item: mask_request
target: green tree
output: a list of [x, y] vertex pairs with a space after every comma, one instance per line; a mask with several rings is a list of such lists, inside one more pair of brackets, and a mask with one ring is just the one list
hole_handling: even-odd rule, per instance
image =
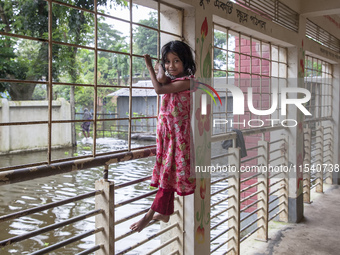
[[[147, 28], [143, 26], [137, 26], [134, 30], [133, 38], [134, 40], [134, 53], [141, 55], [148, 54], [153, 57], [157, 57], [157, 37], [158, 35], [156, 31]], [[143, 73], [143, 77], [147, 72], [146, 67], [143, 59], [138, 59], [133, 63], [134, 73]], [[157, 20], [156, 16], [151, 12], [148, 19], [144, 19], [139, 21], [143, 25], [151, 27], [157, 27]]]
[[[48, 77], [47, 56], [47, 44], [43, 43], [35, 43], [25, 40], [8, 37], [0, 34], [1, 41], [0, 54], [1, 61], [0, 72], [0, 78], [20, 80], [37, 80], [43, 77]], [[0, 16], [1, 20], [0, 27], [0, 31], [39, 38], [45, 38], [48, 27], [48, 13], [47, 2], [42, 0], [32, 1], [25, 0], [17, 1], [4, 0], [0, 2]], [[19, 82], [15, 83], [8, 83], [0, 82], [0, 91], [7, 90], [10, 96], [13, 100], [27, 100], [31, 99], [36, 84], [24, 84]], [[28, 44], [34, 48], [33, 53], [30, 53], [22, 47]], [[31, 58], [24, 58], [29, 54]]]
[[[228, 60], [226, 55], [226, 51], [221, 50], [220, 48], [226, 48], [227, 41], [227, 37], [226, 33], [215, 30], [214, 33], [214, 46], [219, 48], [214, 48], [214, 68], [217, 69], [224, 69], [225, 71], [226, 67], [225, 66]], [[226, 76], [226, 72], [222, 71], [215, 71], [214, 73], [214, 77], [224, 77]]]

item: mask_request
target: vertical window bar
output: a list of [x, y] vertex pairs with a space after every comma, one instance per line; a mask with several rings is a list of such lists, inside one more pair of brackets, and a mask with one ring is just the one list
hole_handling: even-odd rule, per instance
[[[226, 34], [226, 46], [227, 52], [226, 59], [227, 57], [226, 66], [226, 81], [228, 84], [229, 78], [229, 45], [229, 30], [227, 27]], [[228, 117], [228, 91], [226, 88], [225, 93], [226, 93], [225, 106], [225, 112], [226, 110], [225, 118], [227, 121]], [[225, 130], [227, 133], [228, 129], [228, 125], [226, 122], [225, 126]]]
[[128, 131], [128, 151], [132, 150], [131, 149], [131, 144], [132, 124], [132, 118], [131, 120], [132, 114], [132, 87], [133, 63], [133, 59], [132, 55], [133, 51], [133, 28], [132, 24], [133, 18], [132, 16], [133, 4], [132, 0], [130, 0], [130, 57], [130, 67], [129, 74], [130, 72], [129, 83], [129, 112]]
[[51, 153], [52, 147], [52, 88], [53, 90], [52, 81], [52, 51], [53, 47], [52, 40], [52, 14], [51, 16], [52, 10], [52, 0], [48, 0], [48, 86], [47, 84], [48, 92], [48, 144], [47, 161], [49, 165], [51, 162], [51, 157], [52, 151]]
[[94, 18], [95, 32], [94, 30], [95, 36], [94, 34], [95, 38], [94, 61], [94, 113], [93, 134], [93, 145], [92, 149], [93, 155], [94, 157], [96, 154], [96, 147], [97, 127], [97, 112], [98, 106], [97, 108], [98, 98], [98, 89], [97, 85], [98, 81], [98, 67], [97, 69], [98, 61], [98, 33], [97, 6], [97, 0], [94, 0], [94, 9], [95, 13]]

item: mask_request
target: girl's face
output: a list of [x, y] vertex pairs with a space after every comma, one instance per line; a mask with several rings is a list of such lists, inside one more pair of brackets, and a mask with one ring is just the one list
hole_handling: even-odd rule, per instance
[[165, 68], [171, 76], [180, 77], [184, 76], [184, 68], [183, 63], [177, 55], [171, 52], [169, 52], [166, 56], [165, 64]]

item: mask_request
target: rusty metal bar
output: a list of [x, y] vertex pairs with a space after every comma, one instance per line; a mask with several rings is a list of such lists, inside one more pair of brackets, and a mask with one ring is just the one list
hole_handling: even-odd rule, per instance
[[262, 183], [264, 182], [262, 181], [260, 181], [255, 183], [251, 185], [250, 185], [247, 187], [241, 190], [240, 193], [242, 193], [248, 190], [261, 184]]
[[[126, 233], [119, 236], [114, 239], [114, 242], [118, 242], [118, 241], [131, 235], [137, 232], [133, 231], [135, 230], [131, 230], [127, 232]], [[144, 228], [146, 228], [158, 222], [159, 221], [153, 220]]]
[[281, 180], [274, 182], [269, 185], [269, 187], [271, 187], [279, 183], [280, 182], [284, 181], [284, 179], [281, 179]]
[[210, 251], [210, 255], [211, 254], [213, 253], [226, 244], [232, 239], [235, 237], [231, 237], [224, 242], [218, 245], [217, 247]]
[[283, 201], [281, 202], [270, 210], [269, 213], [270, 213], [280, 206], [281, 205], [285, 203], [285, 201]]
[[152, 176], [149, 176], [142, 178], [132, 181], [128, 182], [118, 185], [115, 186], [115, 190], [126, 187], [132, 185], [145, 181], [150, 180]]
[[[249, 130], [242, 130], [243, 135], [246, 136], [258, 134], [263, 133], [270, 132], [283, 129], [283, 130], [287, 129], [281, 126], [273, 126], [275, 127], [270, 127], [256, 128]], [[236, 133], [234, 132], [230, 132], [226, 134], [215, 135], [211, 137], [211, 142], [215, 142], [219, 141], [232, 139], [236, 139]]]
[[255, 147], [248, 148], [247, 151], [260, 148], [261, 147], [263, 146], [253, 146]]
[[[94, 87], [93, 104], [94, 102], [93, 108], [95, 115], [94, 113], [93, 120], [93, 136], [92, 153], [95, 157], [97, 153], [97, 125], [98, 117], [97, 119], [98, 107], [98, 77], [98, 26], [98, 21], [97, 6], [97, 2], [98, 1], [94, 0], [94, 50]], [[106, 171], [107, 170], [104, 170], [104, 180], [106, 176], [107, 178]], [[72, 120], [74, 116], [71, 116]], [[105, 165], [106, 168], [109, 165]]]
[[231, 198], [234, 197], [233, 195], [231, 196], [227, 196], [226, 198], [219, 201], [215, 203], [210, 206], [211, 208], [221, 203], [226, 201]]
[[243, 163], [259, 158], [264, 156], [262, 155], [256, 155], [258, 156], [251, 157], [241, 161], [241, 163]]
[[281, 148], [277, 148], [279, 149], [272, 150], [269, 152], [270, 154], [283, 150]]
[[211, 194], [211, 197], [218, 194], [231, 188], [232, 188], [236, 187], [233, 185], [231, 185], [227, 187], [216, 192]]
[[256, 204], [264, 200], [262, 199], [258, 199], [260, 200], [257, 200], [246, 206], [242, 209], [241, 208], [240, 212], [243, 212]]
[[155, 155], [156, 153], [156, 146], [153, 148], [133, 151], [108, 155], [109, 156], [98, 156], [94, 158], [88, 158], [75, 160], [59, 163], [55, 163], [48, 165], [44, 165], [33, 167], [13, 170], [0, 172], [0, 185], [11, 184], [44, 177], [75, 171], [88, 168], [101, 166], [135, 159], [144, 158]]
[[210, 244], [211, 243], [217, 239], [221, 236], [226, 233], [232, 229], [234, 228], [232, 227], [230, 227], [228, 228], [219, 234], [215, 236], [215, 237], [210, 240]]
[[41, 124], [48, 124], [48, 121], [30, 121], [28, 122], [14, 122], [0, 123], [0, 126], [8, 126], [23, 125]]
[[159, 246], [147, 253], [144, 255], [149, 255], [153, 254], [159, 250], [170, 244], [175, 241], [179, 241], [179, 237], [177, 236], [174, 237], [163, 243]]
[[240, 201], [242, 203], [247, 200], [256, 195], [257, 195], [263, 191], [261, 190], [260, 190], [256, 192], [251, 194], [251, 195], [248, 196], [244, 198]]
[[129, 59], [130, 63], [129, 70], [129, 87], [128, 85], [129, 91], [129, 106], [128, 119], [129, 117], [128, 124], [128, 148], [130, 151], [131, 147], [131, 140], [132, 124], [131, 120], [132, 114], [132, 92], [133, 94], [132, 86], [133, 66], [133, 55], [132, 57], [133, 49], [133, 27], [132, 20], [133, 22], [132, 8], [133, 4], [131, 3], [134, 1], [130, 0], [129, 2], [130, 6], [130, 21], [129, 23], [130, 31], [129, 37], [130, 35], [130, 49], [129, 54], [130, 52]]
[[263, 218], [263, 216], [258, 218], [257, 219], [252, 222], [251, 222], [242, 228], [241, 231], [242, 232], [248, 228], [252, 225], [254, 224]]
[[211, 216], [210, 220], [211, 220], [216, 217], [233, 208], [233, 206], [230, 206], [225, 209], [212, 216]]
[[232, 154], [230, 153], [224, 153], [226, 154], [221, 154], [214, 156], [211, 157], [212, 161], [214, 159], [216, 159], [224, 157], [229, 156]]
[[96, 191], [84, 194], [67, 199], [61, 201], [50, 203], [45, 205], [24, 210], [14, 213], [6, 215], [0, 217], [0, 223], [6, 221], [15, 219], [31, 214], [43, 211], [52, 208], [66, 204], [77, 201], [96, 196], [97, 195], [102, 193], [102, 190], [96, 190]]
[[317, 186], [319, 184], [315, 183], [317, 184], [312, 185], [310, 188], [311, 190]]
[[[227, 255], [228, 254], [233, 250], [234, 250], [236, 249], [232, 247], [228, 249], [223, 255]], [[227, 240], [230, 241], [230, 239]]]
[[[258, 227], [252, 231], [242, 238], [241, 238], [240, 242], [243, 242], [245, 240], [260, 229], [261, 228], [263, 227], [261, 226]], [[259, 219], [261, 219], [260, 217]]]
[[241, 180], [240, 182], [243, 183], [256, 177], [260, 175], [262, 175], [261, 171], [260, 173], [255, 174], [251, 176]]
[[221, 221], [209, 229], [212, 230], [216, 228], [226, 222], [227, 222], [232, 218], [234, 217], [231, 216]]
[[136, 217], [148, 212], [149, 210], [149, 208], [143, 210], [128, 216], [116, 221], [115, 220], [115, 225], [117, 225], [128, 220]]
[[[283, 172], [278, 172], [274, 174], [269, 176], [269, 179], [271, 179], [278, 175], [283, 174]], [[278, 165], [281, 166], [283, 165]]]
[[263, 209], [260, 208], [258, 208], [251, 213], [247, 215], [243, 218], [242, 217], [241, 222], [252, 216], [254, 214]]
[[318, 177], [314, 177], [316, 178], [310, 179], [310, 183], [312, 183], [318, 179]]
[[60, 248], [64, 246], [75, 242], [87, 237], [95, 234], [103, 230], [103, 228], [99, 228], [95, 229], [73, 237], [66, 240], [50, 246], [36, 252], [31, 253], [31, 255], [40, 255], [45, 254], [49, 252]]
[[285, 140], [283, 138], [281, 139], [269, 142], [269, 144], [272, 144], [277, 143]]
[[[52, 150], [52, 106], [53, 84], [52, 86], [53, 78], [53, 72], [52, 68], [53, 60], [53, 46], [52, 39], [53, 41], [52, 28], [52, 15], [48, 15], [48, 86], [47, 84], [48, 90], [48, 139], [47, 150], [48, 148], [47, 155], [47, 161], [49, 165], [51, 162], [52, 156], [51, 158]], [[48, 2], [48, 14], [52, 13], [52, 1], [50, 0]]]
[[221, 182], [228, 179], [232, 177], [233, 176], [229, 176], [221, 179], [219, 179], [215, 181], [211, 182], [211, 185], [213, 185], [219, 182]]
[[104, 165], [103, 178], [105, 181], [108, 181], [108, 177], [109, 167], [108, 165]]
[[273, 195], [273, 194], [282, 189], [287, 189], [285, 188], [287, 187], [283, 186], [279, 188], [274, 191], [273, 190], [270, 194], [269, 192], [269, 196]]
[[120, 255], [124, 254], [129, 251], [132, 250], [137, 247], [142, 245], [143, 244], [168, 231], [174, 228], [179, 226], [179, 223], [175, 223], [175, 224], [169, 226], [161, 230], [157, 233], [152, 235], [145, 239], [126, 249], [116, 254], [116, 255]]
[[286, 195], [284, 194], [280, 194], [282, 195], [278, 196], [269, 202], [269, 204], [270, 204], [284, 196]]
[[130, 203], [144, 198], [151, 196], [157, 193], [158, 190], [154, 190], [154, 191], [149, 192], [143, 195], [130, 199], [126, 200], [122, 202], [120, 202], [116, 204], [115, 203], [115, 208], [117, 208]]
[[[48, 82], [40, 81], [26, 80], [10, 79], [4, 79], [0, 78], [0, 82], [16, 83], [27, 83], [32, 84], [30, 83], [37, 84], [46, 84], [47, 86]], [[1, 31], [0, 33], [1, 35]], [[47, 40], [46, 41], [47, 43]]]
[[89, 249], [83, 251], [75, 255], [86, 255], [91, 254], [96, 251], [102, 248], [102, 245], [97, 245]]
[[174, 250], [176, 251], [171, 252], [169, 255], [180, 255], [179, 250]]
[[286, 210], [282, 209], [280, 211], [275, 214], [271, 217], [270, 217], [268, 221], [271, 221], [272, 220], [279, 215], [284, 211]]
[[328, 121], [332, 121], [332, 118], [330, 117], [320, 117], [322, 118], [308, 119], [304, 120], [304, 123], [311, 124], [309, 123], [317, 122]]
[[95, 210], [86, 214], [69, 219], [62, 222], [50, 225], [46, 227], [41, 228], [37, 230], [29, 232], [29, 233], [14, 237], [4, 240], [0, 241], [0, 247], [4, 247], [11, 244], [21, 241], [25, 240], [43, 233], [68, 225], [94, 216], [98, 214], [102, 213], [103, 210]]

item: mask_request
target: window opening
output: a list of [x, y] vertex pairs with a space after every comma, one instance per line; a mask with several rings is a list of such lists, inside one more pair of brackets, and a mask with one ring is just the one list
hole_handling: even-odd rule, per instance
[[[170, 40], [181, 40], [183, 36], [182, 26], [183, 10], [168, 3], [160, 1], [114, 0], [87, 2], [75, 0], [37, 1], [4, 1], [4, 18], [0, 19], [1, 54], [0, 89], [2, 103], [0, 108], [2, 120], [0, 124], [1, 137], [9, 137], [0, 145], [0, 167], [5, 169], [51, 163], [73, 159], [128, 151], [153, 146], [159, 100], [153, 89], [144, 63], [143, 54], [149, 53], [154, 60], [158, 59], [161, 46]], [[19, 162], [9, 162], [7, 154], [20, 151], [31, 151], [35, 156], [24, 158]], [[82, 126], [85, 121], [90, 123], [90, 138], [85, 139]], [[86, 108], [90, 113], [91, 118], [83, 120]], [[135, 140], [143, 136], [145, 140]]]

